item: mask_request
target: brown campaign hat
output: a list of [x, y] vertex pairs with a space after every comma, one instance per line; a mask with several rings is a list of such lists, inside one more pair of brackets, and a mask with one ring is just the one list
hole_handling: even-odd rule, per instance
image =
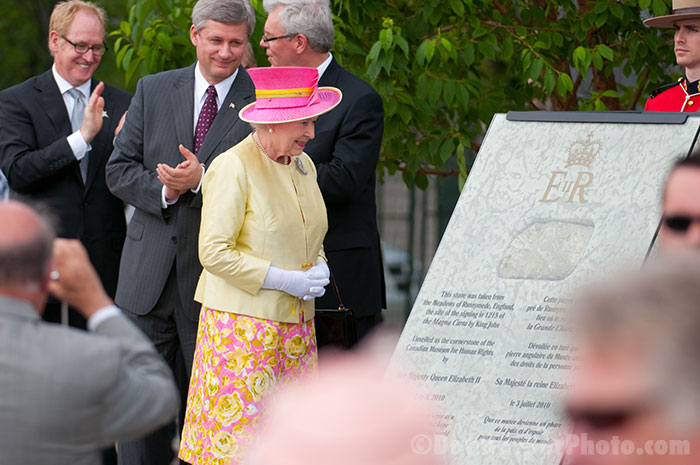
[[651, 27], [670, 28], [674, 27], [674, 23], [680, 20], [700, 18], [700, 0], [673, 0], [671, 14], [667, 15], [649, 18], [644, 20], [644, 24]]

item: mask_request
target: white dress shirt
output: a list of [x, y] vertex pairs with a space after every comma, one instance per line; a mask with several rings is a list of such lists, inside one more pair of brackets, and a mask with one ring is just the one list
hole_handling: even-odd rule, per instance
[[329, 55], [325, 61], [319, 65], [317, 69], [319, 74], [319, 80], [323, 74], [330, 64], [333, 58], [332, 53], [329, 52]]
[[92, 315], [88, 318], [87, 323], [87, 329], [90, 331], [94, 331], [105, 321], [113, 317], [121, 314], [121, 310], [115, 305], [111, 305], [102, 308], [98, 310]]

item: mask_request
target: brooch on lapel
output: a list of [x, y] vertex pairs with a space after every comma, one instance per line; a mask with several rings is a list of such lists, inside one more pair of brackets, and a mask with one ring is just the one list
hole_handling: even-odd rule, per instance
[[109, 116], [106, 110], [103, 110], [102, 115], [103, 118], [109, 118]]
[[304, 176], [308, 174], [304, 167], [302, 162], [300, 158], [298, 157], [293, 157], [294, 163], [297, 170]]

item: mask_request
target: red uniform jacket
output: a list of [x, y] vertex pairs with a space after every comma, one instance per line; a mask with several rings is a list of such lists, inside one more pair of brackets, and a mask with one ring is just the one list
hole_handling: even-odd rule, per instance
[[688, 83], [685, 78], [681, 78], [678, 82], [662, 87], [654, 91], [646, 103], [644, 109], [651, 111], [688, 112], [696, 112], [700, 106], [700, 92], [698, 89], [698, 81]]

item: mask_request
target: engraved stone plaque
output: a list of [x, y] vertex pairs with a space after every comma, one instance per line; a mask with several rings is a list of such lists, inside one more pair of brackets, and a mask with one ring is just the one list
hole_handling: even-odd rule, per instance
[[440, 435], [415, 442], [420, 451], [448, 454], [453, 465], [557, 465], [562, 458], [557, 439], [563, 434], [560, 402], [574, 354], [568, 345], [561, 319], [570, 293], [601, 273], [625, 263], [642, 264], [655, 237], [661, 214], [660, 201], [663, 182], [675, 159], [687, 155], [697, 136], [700, 118], [689, 117], [683, 124], [644, 124], [645, 115], [637, 115], [640, 123], [510, 121], [503, 114], [495, 115], [396, 348], [389, 370], [425, 384], [438, 411], [435, 419]]

